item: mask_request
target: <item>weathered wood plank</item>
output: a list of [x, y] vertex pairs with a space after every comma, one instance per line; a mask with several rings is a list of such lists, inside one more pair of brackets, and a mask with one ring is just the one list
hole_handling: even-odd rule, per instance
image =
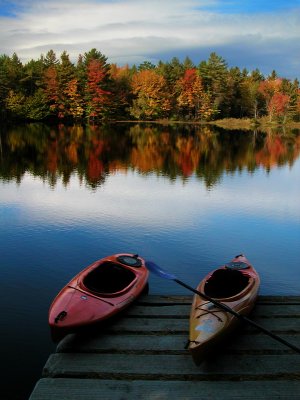
[[191, 295], [184, 296], [178, 295], [154, 295], [148, 294], [150, 295], [144, 295], [139, 298], [136, 302], [138, 304], [144, 304], [144, 305], [150, 302], [151, 303], [174, 304], [183, 304], [181, 305], [187, 304], [191, 304], [192, 302], [193, 296]]
[[258, 299], [257, 303], [260, 304], [266, 303], [271, 304], [279, 304], [277, 303], [286, 304], [300, 304], [300, 296], [259, 296]]
[[165, 352], [188, 352], [184, 348], [188, 338], [187, 335], [137, 335], [133, 334], [115, 335], [101, 335], [84, 337], [76, 335], [70, 335], [63, 340], [57, 347], [57, 352], [92, 352], [96, 353], [105, 352], [111, 353], [116, 352], [146, 352], [154, 354], [157, 352], [167, 353]]
[[257, 356], [249, 355], [220, 355], [210, 358], [198, 367], [195, 366], [190, 355], [146, 355], [126, 354], [128, 355], [116, 354], [61, 353], [51, 355], [46, 364], [43, 373], [44, 377], [72, 377], [99, 378], [104, 379], [116, 377], [120, 379], [155, 379], [182, 380], [186, 379], [193, 380], [245, 380], [254, 379], [258, 380], [267, 379], [300, 379], [300, 370], [299, 355], [292, 354], [286, 355], [261, 355]]
[[[95, 336], [68, 335], [57, 347], [57, 352], [92, 353], [144, 353], [157, 354], [161, 353], [166, 354], [189, 354], [185, 347], [188, 337], [187, 335], [143, 335], [127, 334], [114, 336], [102, 334]], [[263, 334], [259, 335], [236, 334], [232, 338], [225, 341], [223, 345], [223, 352], [233, 352], [238, 353], [242, 352], [262, 354], [274, 352], [292, 352], [286, 346]], [[296, 345], [300, 346], [300, 335], [281, 335], [282, 338]]]
[[[193, 293], [190, 293], [190, 295], [183, 296], [173, 295], [152, 295], [154, 294], [145, 295], [136, 302], [150, 302], [161, 303], [163, 302], [169, 304], [173, 303], [188, 304], [192, 304]], [[257, 304], [300, 304], [300, 296], [264, 296], [260, 295], [257, 300]]]
[[[188, 318], [174, 318], [170, 319], [166, 318], [129, 318], [123, 317], [113, 323], [105, 328], [104, 331], [114, 333], [155, 333], [160, 333], [164, 332], [166, 334], [183, 333], [187, 333], [189, 328], [189, 323]], [[300, 332], [300, 318], [260, 318], [253, 315], [252, 317], [254, 321], [268, 329], [276, 332], [295, 333]], [[257, 329], [245, 323], [245, 331], [257, 332]]]
[[[142, 296], [136, 303], [144, 303], [150, 302], [161, 303], [172, 304], [170, 303], [191, 304], [192, 302], [193, 294], [184, 296], [180, 295], [150, 295], [152, 294]], [[269, 295], [269, 296], [260, 295], [257, 300], [257, 304], [300, 304], [300, 296], [273, 296]]]
[[67, 379], [59, 378], [57, 379], [41, 379], [35, 388], [29, 400], [108, 400], [167, 400], [171, 399], [178, 400], [186, 399], [193, 400], [270, 400], [299, 400], [300, 386], [300, 381], [258, 381], [224, 382], [216, 381], [212, 383], [204, 381], [130, 381], [126, 380], [122, 381], [111, 380], [83, 379]]
[[130, 307], [124, 312], [124, 316], [133, 317], [147, 317], [151, 318], [155, 317], [176, 318], [188, 318], [191, 307], [191, 304], [183, 305], [179, 305], [175, 303], [171, 304], [151, 303], [146, 304], [148, 305], [134, 305]]
[[[191, 305], [189, 304], [183, 305], [176, 303], [170, 303], [166, 304], [162, 303], [152, 303], [148, 302], [147, 304], [137, 304], [130, 307], [123, 313], [124, 316], [133, 317], [147, 317], [151, 318], [155, 317], [176, 318], [188, 318], [190, 313]], [[251, 314], [260, 317], [278, 317], [291, 318], [296, 317], [300, 318], [300, 304], [258, 304], [255, 308]]]
[[261, 317], [277, 317], [292, 318], [297, 317], [295, 318], [300, 318], [300, 304], [258, 304], [254, 309], [252, 313], [252, 315], [258, 316]]

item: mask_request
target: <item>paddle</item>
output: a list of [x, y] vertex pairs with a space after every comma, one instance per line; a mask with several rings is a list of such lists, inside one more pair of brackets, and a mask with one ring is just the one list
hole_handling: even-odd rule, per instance
[[152, 272], [162, 278], [175, 281], [175, 282], [198, 295], [203, 298], [209, 301], [219, 308], [234, 315], [237, 318], [250, 324], [274, 339], [292, 349], [298, 353], [300, 353], [300, 348], [288, 342], [284, 339], [273, 333], [268, 330], [245, 316], [238, 313], [226, 305], [197, 290], [178, 279], [176, 276], [165, 271], [160, 267], [153, 262], [149, 261], [146, 261], [146, 267]]

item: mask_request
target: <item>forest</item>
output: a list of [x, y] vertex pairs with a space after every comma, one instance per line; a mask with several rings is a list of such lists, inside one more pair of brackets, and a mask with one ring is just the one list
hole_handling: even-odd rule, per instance
[[262, 119], [270, 123], [300, 122], [300, 92], [298, 79], [293, 81], [278, 76], [275, 70], [268, 76], [264, 76], [258, 69], [250, 71], [236, 67], [229, 68], [226, 61], [215, 53], [211, 53], [208, 59], [196, 65], [187, 57], [182, 63], [176, 56], [168, 62], [159, 61], [156, 66], [148, 61], [134, 66], [109, 64], [106, 56], [95, 48], [79, 56], [76, 63], [72, 62], [68, 53], [64, 50], [58, 58], [53, 49], [36, 59], [23, 64], [15, 52], [12, 56], [0, 55], [0, 121], [48, 121], [100, 123], [104, 121], [128, 120], [151, 121], [163, 120], [178, 121], [205, 122], [226, 118], [249, 118], [254, 121]]

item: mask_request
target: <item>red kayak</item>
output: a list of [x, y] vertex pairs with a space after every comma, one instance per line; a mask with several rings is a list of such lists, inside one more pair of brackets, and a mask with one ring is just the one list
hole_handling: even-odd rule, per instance
[[116, 254], [102, 259], [95, 262], [86, 268], [77, 275], [61, 290], [52, 303], [49, 312], [49, 323], [51, 330], [53, 339], [56, 340], [80, 327], [90, 325], [107, 319], [113, 316], [122, 310], [135, 300], [140, 295], [147, 285], [148, 275], [148, 271], [145, 265], [145, 261], [137, 255], [127, 254]]

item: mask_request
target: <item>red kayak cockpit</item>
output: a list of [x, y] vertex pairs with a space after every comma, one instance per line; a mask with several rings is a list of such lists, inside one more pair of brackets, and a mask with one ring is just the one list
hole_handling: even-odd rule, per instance
[[81, 283], [83, 289], [93, 292], [99, 295], [108, 296], [113, 296], [127, 290], [132, 286], [137, 279], [136, 274], [132, 270], [121, 265], [110, 261], [105, 261], [95, 268], [84, 277]]

